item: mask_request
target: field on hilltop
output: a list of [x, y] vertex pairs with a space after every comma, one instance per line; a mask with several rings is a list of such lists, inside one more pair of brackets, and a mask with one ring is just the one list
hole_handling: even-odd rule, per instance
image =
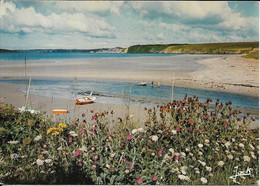
[[[216, 43], [194, 44], [177, 44], [155, 45], [138, 45], [130, 46], [128, 49], [128, 53], [174, 53], [195, 54], [247, 54], [253, 52], [253, 53], [257, 53], [255, 49], [259, 49], [259, 42], [234, 42], [230, 43]], [[254, 58], [256, 58], [256, 55], [254, 55]]]

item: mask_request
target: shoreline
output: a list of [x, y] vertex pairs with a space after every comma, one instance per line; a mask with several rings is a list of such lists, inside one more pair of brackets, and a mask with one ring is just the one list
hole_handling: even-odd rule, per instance
[[[96, 103], [84, 105], [76, 105], [74, 99], [65, 99], [53, 97], [49, 97], [40, 95], [30, 94], [28, 102], [32, 104], [32, 109], [39, 110], [43, 113], [48, 117], [54, 118], [53, 113], [52, 115], [51, 110], [56, 109], [65, 109], [69, 111], [69, 114], [65, 115], [66, 116], [61, 115], [56, 117], [55, 119], [59, 119], [69, 121], [73, 120], [80, 117], [82, 113], [86, 113], [90, 110], [94, 110], [96, 112], [102, 112], [106, 111], [110, 112], [112, 110], [116, 113], [110, 118], [116, 121], [118, 117], [124, 118], [122, 117], [127, 117], [127, 115], [132, 115], [133, 117], [132, 121], [141, 124], [145, 122], [148, 118], [148, 114], [142, 106], [129, 105], [129, 112], [127, 109], [127, 105], [114, 104], [104, 103]], [[10, 104], [17, 108], [23, 106], [25, 101], [25, 94], [19, 90], [23, 85], [0, 84], [1, 87], [0, 92], [0, 98], [7, 97], [4, 99], [4, 103]], [[249, 113], [252, 115], [259, 116], [259, 109], [247, 108], [231, 107], [236, 110], [241, 110], [244, 114]], [[250, 128], [253, 129], [259, 128], [259, 120], [255, 120], [257, 121], [251, 123]], [[91, 120], [91, 116], [89, 115], [85, 118]]]
[[[155, 57], [156, 58], [146, 57], [141, 57], [142, 61], [125, 58], [123, 59], [110, 58], [104, 59], [82, 59], [78, 60], [62, 59], [57, 62], [54, 60], [42, 60], [38, 61], [34, 64], [35, 60], [29, 61], [27, 65], [28, 70], [25, 73], [24, 64], [14, 65], [1, 65], [2, 71], [0, 68], [0, 78], [20, 78], [29, 77], [41, 79], [57, 78], [74, 79], [75, 76], [79, 79], [106, 80], [114, 81], [131, 82], [145, 81], [149, 84], [153, 81], [156, 87], [158, 81], [163, 85], [171, 86], [172, 80], [174, 74], [174, 85], [182, 87], [219, 91], [229, 93], [233, 93], [258, 97], [259, 95], [259, 63], [257, 60], [242, 58], [241, 55], [178, 55], [180, 56]], [[182, 67], [186, 70], [175, 70], [167, 69], [168, 65], [182, 63], [182, 60], [191, 61], [186, 65], [193, 64], [196, 66], [190, 68]], [[129, 65], [143, 65], [142, 68], [135, 70], [123, 65], [125, 61]], [[153, 68], [146, 69], [149, 65], [155, 63], [158, 65], [167, 65], [158, 70], [155, 65]], [[109, 66], [110, 62], [113, 65], [119, 65], [114, 68]], [[15, 59], [13, 63], [17, 62]]]
[[[222, 89], [206, 88], [202, 87], [204, 86], [191, 85], [182, 82], [180, 83], [174, 83], [174, 87], [187, 88], [198, 90], [209, 91], [211, 91], [223, 93], [233, 94], [237, 95], [255, 97], [259, 97], [259, 95], [254, 93], [251, 94], [251, 93], [236, 91], [234, 91], [226, 89]], [[96, 78], [98, 79], [90, 78], [82, 78], [80, 80], [102, 81], [107, 82], [113, 82], [132, 83], [133, 85], [138, 82], [140, 81], [135, 80], [119, 79], [104, 79]], [[22, 77], [16, 76], [18, 77], [13, 76], [15, 77], [0, 77], [0, 80], [4, 80], [21, 79], [29, 79], [29, 77]], [[34, 76], [35, 79], [42, 80], [49, 80], [54, 78], [52, 77], [36, 77]], [[55, 79], [60, 79], [69, 80], [73, 81], [72, 77], [58, 77]], [[161, 87], [162, 86], [166, 86], [170, 87], [171, 85], [171, 83], [167, 83], [163, 81], [164, 82], [160, 82]], [[13, 85], [15, 84], [1, 83], [0, 81], [0, 86], [3, 85]], [[154, 87], [157, 88], [156, 81]], [[148, 82], [148, 87], [150, 83]]]

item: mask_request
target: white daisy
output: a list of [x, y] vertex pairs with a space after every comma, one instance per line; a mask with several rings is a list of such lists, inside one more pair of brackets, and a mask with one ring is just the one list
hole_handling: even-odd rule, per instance
[[217, 164], [219, 165], [217, 166], [223, 167], [224, 163], [223, 161], [219, 161]]
[[251, 157], [247, 156], [242, 157], [244, 158], [244, 161], [250, 162], [250, 158]]
[[203, 184], [206, 184], [207, 183], [207, 179], [203, 177], [200, 179]]
[[172, 130], [172, 132], [174, 135], [178, 133], [177, 132], [176, 130]]
[[212, 170], [212, 168], [207, 166], [206, 165], [206, 170], [209, 172], [213, 171]]
[[251, 144], [249, 144], [249, 146], [253, 151], [255, 149], [253, 145]]
[[17, 159], [19, 157], [18, 154], [15, 153], [10, 155], [11, 159]]
[[45, 162], [46, 163], [48, 164], [52, 162], [52, 159], [46, 159]]
[[198, 147], [201, 148], [203, 147], [203, 144], [198, 144]]
[[183, 166], [181, 167], [180, 168], [181, 171], [186, 171], [188, 167], [187, 166]]
[[230, 142], [226, 142], [225, 144], [226, 148], [230, 148], [228, 147], [232, 144]]
[[8, 141], [9, 144], [18, 144], [20, 142], [18, 141]]
[[38, 166], [42, 166], [44, 164], [44, 160], [37, 159], [36, 162]]
[[227, 155], [228, 159], [232, 160], [233, 159], [233, 155], [228, 155], [228, 157]]
[[174, 154], [174, 150], [175, 149], [171, 148], [170, 147], [169, 152], [171, 152], [173, 156]]
[[142, 133], [143, 131], [144, 133], [144, 129], [140, 127], [138, 130], [138, 132]]
[[154, 135], [150, 137], [152, 138], [151, 139], [155, 142], [158, 141], [159, 137], [158, 139], [158, 136]]
[[39, 141], [42, 137], [42, 135], [39, 135], [35, 137], [34, 140], [35, 141]]
[[74, 131], [70, 131], [69, 134], [74, 137], [78, 136], [78, 134]]
[[206, 163], [201, 161], [200, 162], [204, 167], [206, 164]]
[[133, 129], [132, 132], [132, 134], [135, 134], [138, 130], [137, 129]]
[[244, 144], [240, 143], [239, 146], [239, 147], [244, 148]]

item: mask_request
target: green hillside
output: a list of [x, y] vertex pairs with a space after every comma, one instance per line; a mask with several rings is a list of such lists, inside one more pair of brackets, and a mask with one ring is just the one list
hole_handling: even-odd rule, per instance
[[178, 44], [156, 45], [140, 45], [130, 46], [128, 49], [128, 53], [174, 53], [195, 54], [245, 54], [249, 53], [254, 50], [254, 49], [259, 48], [259, 42], [236, 42], [234, 43], [217, 43], [195, 44]]

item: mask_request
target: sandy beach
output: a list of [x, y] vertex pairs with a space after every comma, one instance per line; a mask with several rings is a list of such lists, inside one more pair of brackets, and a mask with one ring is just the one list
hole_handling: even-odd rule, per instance
[[[114, 113], [110, 118], [116, 121], [119, 117], [124, 118], [128, 115], [132, 116], [132, 120], [135, 122], [140, 123], [146, 120], [148, 115], [146, 110], [145, 112], [143, 107], [131, 106], [131, 102], [128, 110], [126, 105], [96, 103], [84, 105], [76, 105], [75, 99], [62, 99], [43, 96], [35, 95], [30, 95], [28, 100], [29, 106], [30, 104], [34, 110], [39, 110], [43, 113], [45, 113], [47, 117], [53, 117], [51, 111], [54, 109], [67, 109], [69, 112], [69, 114], [61, 115], [57, 116], [56, 120], [61, 119], [67, 121], [74, 120], [82, 115], [82, 113], [89, 113], [85, 118], [90, 120], [92, 116], [90, 113], [91, 109], [95, 112], [102, 112], [106, 111], [111, 112], [113, 109]], [[3, 98], [4, 103], [12, 104], [14, 107], [19, 108], [25, 104], [25, 94], [18, 90], [22, 86], [16, 85], [0, 84], [1, 89], [0, 90], [0, 98]]]
[[[76, 120], [74, 118], [79, 118], [83, 113], [87, 113], [86, 119], [91, 119], [92, 115], [90, 113], [91, 110], [94, 110], [94, 112], [102, 112], [106, 111], [111, 112], [113, 109], [114, 113], [109, 119], [116, 121], [119, 117], [124, 118], [129, 115], [132, 117], [132, 121], [139, 125], [143, 125], [144, 121], [148, 118], [148, 113], [144, 109], [144, 107], [136, 106], [132, 106], [130, 102], [129, 111], [126, 105], [96, 103], [84, 105], [76, 105], [75, 100], [71, 99], [61, 99], [43, 96], [37, 95], [30, 95], [29, 100], [29, 106], [30, 104], [34, 110], [39, 110], [47, 116], [45, 117], [50, 117], [54, 119], [54, 115], [51, 112], [51, 110], [56, 109], [67, 109], [69, 112], [69, 114], [55, 116], [57, 120], [60, 119], [67, 122]], [[1, 89], [0, 90], [0, 98], [3, 98], [4, 103], [12, 104], [14, 106], [18, 108], [24, 105], [25, 101], [25, 94], [18, 90], [22, 86], [16, 85], [0, 84]], [[245, 113], [251, 113], [255, 115], [259, 115], [258, 110], [252, 109], [240, 109]], [[257, 119], [254, 123], [253, 121], [250, 126], [252, 129], [259, 128], [259, 122]], [[159, 112], [158, 115], [159, 118]]]
[[[173, 57], [172, 56], [160, 58], [138, 58], [137, 62], [130, 58], [122, 59], [107, 59], [108, 63], [103, 59], [94, 59], [54, 60], [44, 60], [28, 61], [26, 71], [25, 70], [23, 61], [1, 61], [0, 78], [9, 78], [29, 76], [33, 78], [72, 78], [76, 77], [84, 79], [92, 78], [93, 79], [101, 79], [127, 81], [142, 81], [153, 82], [159, 81], [163, 84], [170, 85], [174, 74], [175, 86], [192, 87], [213, 90], [257, 96], [259, 91], [259, 64], [257, 60], [245, 59], [238, 55], [182, 55]], [[71, 113], [65, 117], [73, 118], [78, 117], [84, 112], [89, 113], [89, 110], [94, 110], [98, 112], [114, 110], [116, 114], [113, 115], [114, 119], [120, 117], [124, 117], [129, 114], [134, 116], [135, 123], [144, 121], [147, 116], [147, 112], [145, 112], [143, 107], [131, 106], [128, 113], [127, 107], [124, 105], [97, 103], [81, 106], [75, 104], [75, 100], [69, 99], [61, 99], [44, 96], [35, 95], [31, 95], [29, 101], [32, 105], [34, 109], [38, 109], [43, 111], [47, 111], [46, 115], [50, 115], [50, 111], [57, 108], [68, 109]], [[4, 101], [17, 107], [22, 106], [25, 102], [25, 94], [19, 91], [20, 86], [16, 85], [12, 85], [0, 84], [0, 98], [5, 97]], [[258, 128], [258, 121], [252, 124], [252, 128]], [[184, 60], [185, 62], [184, 66], [178, 65]], [[258, 116], [258, 111], [252, 111]], [[131, 64], [135, 66], [128, 66]], [[173, 65], [170, 63], [176, 63]], [[143, 64], [138, 63], [143, 62]]]
[[80, 79], [101, 79], [127, 81], [146, 81], [149, 83], [153, 81], [156, 83], [159, 81], [163, 84], [170, 85], [174, 76], [176, 86], [191, 87], [206, 89], [257, 96], [259, 91], [259, 62], [256, 60], [243, 58], [239, 55], [182, 55], [178, 56], [159, 57], [121, 58], [95, 59], [51, 60], [28, 60], [27, 62], [26, 71], [25, 69], [23, 61], [0, 61], [0, 78], [13, 77], [22, 77], [29, 76], [33, 78], [72, 78], [76, 77]]

